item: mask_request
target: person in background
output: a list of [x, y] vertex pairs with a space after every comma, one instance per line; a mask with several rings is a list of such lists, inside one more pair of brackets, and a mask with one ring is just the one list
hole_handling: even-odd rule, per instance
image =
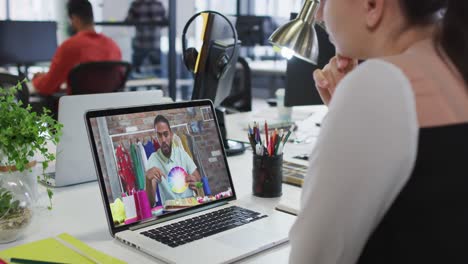
[[[329, 108], [310, 159], [310, 164], [303, 187], [300, 212], [290, 232], [291, 251], [290, 263], [342, 264], [393, 263], [468, 263], [466, 248], [468, 244], [468, 209], [466, 205], [468, 185], [468, 30], [468, 0], [353, 0], [321, 0], [317, 18], [323, 20], [339, 55], [331, 60], [325, 68], [314, 73], [317, 88]], [[357, 66], [357, 60], [367, 60]]]
[[[39, 73], [34, 76], [32, 81], [35, 89], [42, 95], [50, 95], [59, 91], [62, 84], [67, 82], [69, 72], [77, 65], [84, 62], [101, 61], [120, 61], [122, 58], [120, 49], [114, 41], [108, 37], [95, 31], [94, 24], [94, 17], [91, 3], [86, 0], [69, 0], [67, 4], [68, 15], [73, 29], [78, 33], [61, 44], [58, 48], [52, 60], [48, 73]], [[67, 92], [69, 95], [71, 90], [69, 86]]]
[[[141, 25], [136, 25], [136, 34], [132, 42], [132, 47], [133, 51], [132, 58], [132, 63], [137, 73], [141, 73], [141, 67], [145, 59], [148, 59], [152, 66], [160, 66], [161, 60], [160, 42], [161, 34], [161, 30], [159, 26]], [[128, 22], [137, 23], [160, 22], [165, 20], [165, 9], [161, 2], [156, 0], [136, 0], [132, 2], [125, 20]]]
[[[164, 201], [190, 197], [194, 196], [193, 192], [196, 188], [195, 183], [200, 181], [201, 177], [194, 162], [187, 152], [183, 148], [182, 146], [176, 146], [173, 141], [174, 134], [167, 119], [161, 115], [157, 115], [154, 120], [154, 126], [160, 146], [160, 148], [149, 157], [147, 164], [148, 164], [148, 168], [145, 174], [146, 178], [146, 189], [150, 203], [153, 206], [155, 202], [156, 190], [159, 184], [160, 195], [164, 206]], [[168, 181], [168, 174], [175, 167], [183, 168], [187, 173], [186, 182], [189, 186], [183, 193], [177, 193], [172, 191]]]

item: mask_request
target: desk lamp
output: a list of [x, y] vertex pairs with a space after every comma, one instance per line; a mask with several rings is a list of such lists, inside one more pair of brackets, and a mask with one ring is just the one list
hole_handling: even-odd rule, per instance
[[289, 59], [295, 56], [301, 59], [316, 65], [318, 60], [318, 42], [316, 32], [314, 28], [315, 16], [320, 5], [320, 0], [305, 0], [304, 4], [297, 18], [287, 23], [280, 27], [269, 37], [269, 41], [275, 48], [280, 50], [282, 56]]

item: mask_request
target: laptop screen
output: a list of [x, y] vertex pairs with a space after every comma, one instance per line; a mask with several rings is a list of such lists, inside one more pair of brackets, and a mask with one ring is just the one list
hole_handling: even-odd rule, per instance
[[234, 196], [231, 180], [212, 107], [209, 101], [192, 102], [87, 112], [87, 122], [102, 192], [109, 216], [111, 216], [114, 229], [167, 215], [181, 210], [213, 203], [217, 201], [228, 199]]

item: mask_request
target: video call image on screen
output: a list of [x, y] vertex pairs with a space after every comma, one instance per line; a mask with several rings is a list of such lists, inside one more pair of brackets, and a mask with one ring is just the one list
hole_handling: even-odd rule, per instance
[[98, 157], [111, 210], [114, 225], [119, 226], [157, 217], [164, 214], [182, 209], [207, 203], [232, 196], [232, 192], [224, 158], [222, 154], [222, 146], [219, 140], [213, 114], [209, 107], [203, 106], [176, 109], [99, 117], [90, 119], [94, 139], [96, 143]]

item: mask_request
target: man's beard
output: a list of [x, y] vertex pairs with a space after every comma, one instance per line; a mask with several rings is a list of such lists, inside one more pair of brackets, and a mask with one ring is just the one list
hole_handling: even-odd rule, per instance
[[161, 145], [161, 149], [164, 155], [169, 156], [171, 153], [171, 145], [170, 145], [163, 143]]

